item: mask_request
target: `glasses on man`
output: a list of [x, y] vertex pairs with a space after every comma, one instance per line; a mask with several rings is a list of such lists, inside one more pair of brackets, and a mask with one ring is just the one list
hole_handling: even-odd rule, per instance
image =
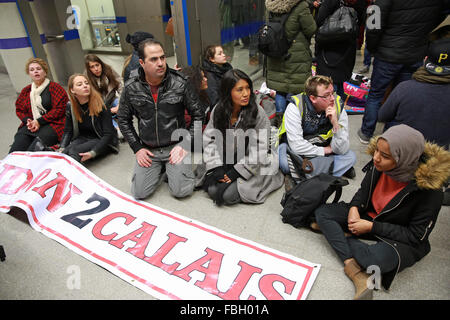
[[333, 98], [334, 100], [334, 92], [330, 92], [332, 93], [329, 93], [323, 96], [317, 95], [315, 96], [318, 97], [328, 100], [331, 100]]

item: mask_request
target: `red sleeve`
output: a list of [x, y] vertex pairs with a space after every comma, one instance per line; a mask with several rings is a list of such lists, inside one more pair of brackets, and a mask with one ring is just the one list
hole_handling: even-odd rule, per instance
[[65, 117], [65, 111], [68, 100], [67, 92], [58, 84], [52, 81], [49, 85], [49, 90], [51, 95], [52, 107], [49, 111], [41, 117], [48, 122], [52, 122], [59, 121]]
[[22, 89], [22, 90], [17, 99], [15, 104], [16, 108], [16, 114], [20, 120], [24, 123], [26, 123], [27, 118], [33, 118], [31, 109], [30, 104], [30, 99], [29, 95], [31, 90], [31, 85], [29, 85]]

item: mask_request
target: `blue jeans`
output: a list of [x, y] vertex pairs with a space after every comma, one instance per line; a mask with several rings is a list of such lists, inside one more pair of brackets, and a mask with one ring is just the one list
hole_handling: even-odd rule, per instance
[[276, 113], [284, 113], [291, 96], [293, 95], [289, 93], [286, 93], [288, 94], [281, 92], [277, 92], [276, 96], [275, 97]]
[[367, 48], [365, 48], [364, 51], [364, 58], [363, 62], [364, 66], [365, 66], [369, 67], [371, 64], [372, 55], [371, 54]]
[[334, 83], [333, 86], [334, 90], [336, 93], [336, 94], [340, 96], [342, 100], [342, 102], [343, 104], [346, 100], [346, 95], [344, 90], [343, 83]]
[[363, 119], [361, 129], [363, 134], [370, 138], [373, 134], [376, 126], [378, 115], [378, 111], [381, 106], [386, 91], [392, 82], [393, 89], [398, 83], [411, 79], [412, 75], [422, 64], [421, 62], [408, 65], [391, 63], [375, 58], [374, 57], [373, 66], [373, 70], [371, 80], [371, 87], [368, 96]]
[[[356, 160], [356, 156], [353, 151], [349, 150], [348, 152], [342, 155], [330, 155], [327, 157], [333, 157], [334, 162], [333, 167], [333, 176], [340, 177], [351, 168], [355, 164]], [[279, 162], [280, 169], [283, 174], [290, 174], [290, 171], [287, 159], [287, 150], [288, 146], [287, 143], [281, 143], [278, 148]], [[321, 172], [314, 172], [313, 175], [319, 174]]]
[[[112, 121], [114, 128], [118, 128], [117, 118], [117, 114], [112, 114]], [[111, 108], [116, 107], [119, 103], [119, 99], [117, 98], [112, 102], [111, 107]]]

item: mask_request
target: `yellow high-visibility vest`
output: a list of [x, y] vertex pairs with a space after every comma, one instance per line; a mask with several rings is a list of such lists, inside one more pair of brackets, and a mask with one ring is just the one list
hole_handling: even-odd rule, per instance
[[[301, 118], [303, 118], [303, 96], [307, 96], [305, 92], [301, 92], [303, 93], [291, 97], [300, 112]], [[342, 105], [340, 96], [335, 93], [334, 92], [335, 98], [335, 103], [334, 105], [336, 109], [338, 120], [342, 109]], [[285, 125], [285, 115], [283, 115], [283, 118], [282, 123], [278, 130], [278, 140], [277, 145], [278, 145], [281, 138], [286, 132]], [[326, 134], [319, 134], [318, 136], [325, 141], [329, 139], [333, 136], [333, 132], [331, 128]]]

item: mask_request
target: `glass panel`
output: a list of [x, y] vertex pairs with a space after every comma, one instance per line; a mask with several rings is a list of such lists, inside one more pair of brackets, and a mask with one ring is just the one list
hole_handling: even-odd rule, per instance
[[121, 51], [119, 31], [118, 30], [113, 2], [112, 0], [71, 0], [72, 5], [77, 9], [74, 13], [76, 16], [76, 21], [79, 27], [79, 32], [82, 49], [87, 50]]
[[258, 30], [264, 22], [265, 8], [264, 0], [219, 0], [219, 5], [221, 21], [221, 42], [229, 61], [234, 67], [242, 70], [250, 75], [255, 73], [262, 68], [263, 55], [258, 52], [257, 45], [257, 39], [256, 34]]

